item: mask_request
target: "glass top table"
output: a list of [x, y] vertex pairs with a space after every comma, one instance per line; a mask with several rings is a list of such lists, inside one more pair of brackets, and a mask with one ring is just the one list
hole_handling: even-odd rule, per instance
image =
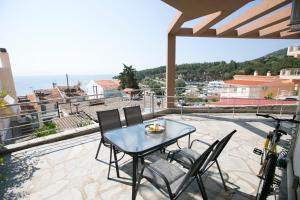
[[[153, 120], [142, 123], [144, 124], [139, 124], [127, 127], [106, 132], [104, 135], [105, 140], [114, 145], [118, 149], [122, 151], [127, 154], [142, 154], [152, 150], [159, 146], [163, 146], [173, 141], [190, 134], [196, 130], [195, 127], [179, 122], [171, 120], [165, 119], [159, 119], [157, 120]], [[152, 123], [157, 123], [166, 128], [162, 133], [148, 133], [145, 129], [145, 125], [150, 124], [154, 124]]]
[[[163, 148], [175, 142], [179, 139], [188, 135], [196, 131], [196, 127], [179, 122], [167, 119], [157, 119], [153, 120], [147, 121], [142, 124], [139, 124], [109, 131], [104, 134], [105, 141], [111, 144], [116, 148], [121, 151], [133, 157], [133, 166], [132, 189], [132, 199], [135, 199], [136, 179], [137, 172], [138, 158]], [[156, 123], [161, 125], [166, 129], [161, 133], [148, 133], [145, 128], [146, 125]], [[187, 144], [189, 145], [190, 140]]]

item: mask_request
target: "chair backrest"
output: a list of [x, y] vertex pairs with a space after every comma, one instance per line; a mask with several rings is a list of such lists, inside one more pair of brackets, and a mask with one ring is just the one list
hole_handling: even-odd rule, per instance
[[133, 125], [141, 123], [143, 123], [143, 120], [141, 111], [140, 106], [135, 106], [131, 107], [127, 107], [123, 108], [126, 122], [127, 127], [128, 126]]
[[189, 176], [192, 177], [196, 176], [199, 172], [200, 169], [204, 167], [203, 166], [206, 162], [207, 159], [213, 150], [214, 148], [219, 142], [217, 139], [216, 141], [207, 148], [199, 157], [191, 166], [188, 173]]
[[210, 161], [215, 161], [223, 150], [233, 135], [236, 131], [237, 130], [234, 130], [226, 136], [218, 143], [216, 147], [213, 151], [211, 155], [207, 161], [207, 165]]
[[208, 147], [206, 151], [202, 154], [197, 159], [192, 165], [189, 170], [186, 174], [183, 180], [180, 184], [180, 185], [175, 193], [176, 195], [183, 191], [181, 190], [186, 187], [189, 183], [190, 184], [192, 179], [191, 178], [196, 176], [199, 172], [199, 171], [203, 166], [203, 165], [210, 154], [215, 146], [219, 141], [218, 140], [213, 143], [213, 144]]
[[122, 128], [121, 121], [120, 122], [120, 117], [118, 109], [112, 109], [114, 110], [98, 111], [97, 110], [97, 115], [99, 123], [99, 127], [100, 129], [101, 135], [106, 132], [110, 130], [112, 130], [118, 128]]

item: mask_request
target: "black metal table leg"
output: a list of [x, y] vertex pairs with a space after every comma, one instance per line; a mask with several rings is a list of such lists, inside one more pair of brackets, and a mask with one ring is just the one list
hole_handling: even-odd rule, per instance
[[190, 140], [191, 134], [189, 134], [188, 137], [188, 148], [191, 148]]
[[116, 169], [117, 177], [120, 178], [119, 171], [118, 162], [116, 150], [114, 146], [113, 146], [114, 160]]
[[133, 171], [132, 180], [132, 200], [135, 200], [136, 196], [136, 184], [137, 178], [138, 162], [138, 158], [137, 156], [133, 156], [133, 169], [132, 173]]

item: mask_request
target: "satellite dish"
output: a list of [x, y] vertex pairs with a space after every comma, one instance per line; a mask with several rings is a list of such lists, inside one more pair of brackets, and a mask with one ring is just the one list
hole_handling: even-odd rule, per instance
[[293, 32], [300, 31], [300, 0], [293, 0], [292, 7], [291, 20], [290, 18], [291, 30]]

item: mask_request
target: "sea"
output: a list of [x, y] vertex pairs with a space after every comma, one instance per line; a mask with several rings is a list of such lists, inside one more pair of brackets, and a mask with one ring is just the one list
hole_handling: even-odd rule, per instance
[[[61, 85], [67, 85], [67, 82], [66, 75], [53, 75], [49, 76], [43, 75], [41, 76], [14, 76], [14, 80], [17, 94], [17, 96], [21, 96], [34, 93], [33, 92], [33, 90], [40, 89], [48, 89], [53, 88], [53, 83], [55, 83], [60, 86]], [[110, 74], [104, 74], [100, 75], [68, 75], [69, 83], [69, 85], [74, 85], [79, 83], [80, 81], [82, 89], [86, 90], [86, 85], [92, 80], [107, 80], [111, 79], [116, 75]]]

